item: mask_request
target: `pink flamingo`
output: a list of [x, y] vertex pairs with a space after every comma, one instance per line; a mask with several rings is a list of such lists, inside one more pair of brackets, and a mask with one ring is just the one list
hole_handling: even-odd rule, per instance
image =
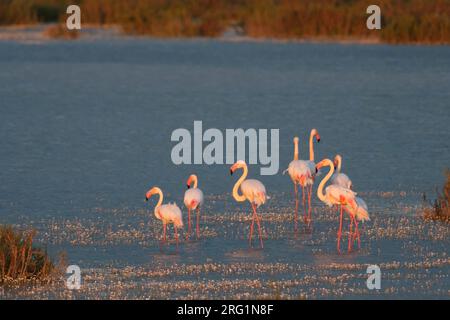
[[154, 194], [158, 194], [159, 198], [158, 202], [155, 207], [154, 212], [156, 218], [162, 221], [163, 225], [163, 238], [164, 244], [166, 241], [166, 225], [172, 223], [174, 226], [174, 232], [176, 240], [177, 248], [179, 243], [178, 234], [178, 228], [183, 228], [182, 214], [181, 210], [175, 203], [169, 204], [162, 204], [163, 200], [163, 193], [161, 189], [157, 187], [152, 187], [146, 194], [146, 201], [151, 198]]
[[[184, 197], [184, 203], [188, 210], [188, 233], [186, 237], [187, 239], [191, 232], [191, 210], [197, 210], [196, 229], [196, 235], [199, 239], [199, 225], [200, 207], [202, 206], [204, 199], [203, 192], [197, 187], [198, 183], [198, 179], [196, 175], [192, 173], [189, 177], [187, 181], [187, 186], [188, 190], [186, 190]], [[190, 187], [193, 182], [193, 188]]]
[[[358, 211], [358, 205], [356, 201], [356, 193], [349, 189], [338, 185], [329, 185], [325, 190], [325, 195], [323, 191], [324, 186], [334, 173], [334, 165], [332, 161], [328, 159], [324, 159], [317, 164], [317, 170], [325, 166], [329, 166], [330, 170], [320, 183], [317, 191], [317, 195], [319, 199], [330, 207], [334, 205], [340, 206], [340, 217], [339, 228], [337, 236], [337, 249], [340, 254], [340, 243], [342, 232], [343, 210], [345, 208], [352, 222], [349, 228], [349, 238], [352, 237], [352, 229], [353, 221], [355, 221], [355, 216]], [[350, 239], [349, 240], [348, 251], [352, 250], [351, 249]]]
[[[252, 237], [255, 220], [257, 224], [261, 248], [263, 248], [263, 243], [260, 223], [260, 219], [256, 211], [256, 208], [265, 203], [268, 198], [264, 185], [260, 181], [253, 179], [246, 179], [248, 173], [248, 169], [247, 164], [243, 161], [239, 159], [230, 169], [230, 174], [232, 175], [236, 169], [243, 168], [243, 174], [234, 185], [232, 194], [234, 199], [238, 202], [243, 202], [248, 200], [251, 204], [253, 211], [252, 221], [250, 229], [249, 244], [251, 246]], [[240, 188], [242, 195], [239, 194], [238, 189]]]
[[[358, 227], [358, 221], [370, 221], [367, 204], [365, 202], [362, 198], [356, 196], [355, 199], [357, 206], [356, 208], [351, 207], [350, 205], [346, 205], [344, 208], [350, 215], [357, 219], [351, 219], [351, 224], [355, 223], [355, 230], [354, 237], [356, 237], [358, 241], [358, 246], [360, 249], [360, 235]], [[334, 168], [337, 172], [333, 174], [330, 180], [332, 185], [333, 184], [349, 189], [353, 189], [353, 184], [349, 177], [345, 174], [341, 172], [342, 160], [342, 155], [336, 155], [333, 162], [334, 164]], [[351, 244], [349, 244], [350, 248], [351, 250]]]
[[[315, 137], [317, 142], [320, 142], [320, 135], [316, 129], [312, 129], [310, 133], [309, 146], [310, 156], [310, 160], [299, 160], [298, 143], [300, 138], [296, 137], [293, 139], [294, 145], [294, 159], [290, 163], [287, 170], [283, 173], [287, 171], [294, 185], [295, 201], [296, 205], [295, 214], [295, 229], [297, 229], [298, 213], [298, 207], [299, 203], [298, 196], [298, 189], [297, 185], [300, 185], [302, 189], [302, 201], [304, 212], [304, 221], [309, 223], [311, 220], [311, 202], [312, 188], [317, 172], [314, 160], [314, 150], [313, 141]], [[305, 188], [307, 189], [308, 197], [308, 219], [306, 213]]]
[[[353, 235], [353, 241], [357, 239], [358, 246], [359, 250], [361, 246], [360, 234], [358, 226], [358, 221], [362, 221], [363, 223], [366, 221], [370, 221], [368, 210], [368, 206], [362, 198], [356, 196], [355, 199], [357, 206], [353, 207], [347, 204], [344, 208], [348, 213], [352, 217], [350, 227], [350, 232], [352, 229], [352, 224], [355, 223], [355, 232]], [[350, 252], [352, 246], [351, 242], [352, 237], [350, 235], [348, 240], [349, 240], [348, 249]]]
[[352, 189], [353, 187], [352, 182], [349, 177], [345, 174], [341, 173], [342, 161], [342, 156], [340, 155], [336, 155], [334, 159], [334, 168], [336, 171], [333, 175], [330, 180], [331, 184], [333, 184], [341, 186], [348, 189]]

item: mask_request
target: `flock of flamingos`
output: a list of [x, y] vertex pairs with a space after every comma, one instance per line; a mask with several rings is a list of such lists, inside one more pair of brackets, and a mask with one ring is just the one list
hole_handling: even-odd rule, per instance
[[[311, 222], [311, 202], [312, 190], [316, 176], [320, 169], [324, 167], [329, 167], [329, 171], [319, 184], [317, 192], [318, 198], [330, 207], [339, 207], [339, 227], [337, 235], [337, 249], [339, 253], [342, 232], [343, 216], [344, 212], [348, 214], [349, 219], [348, 246], [348, 252], [352, 251], [352, 243], [356, 241], [360, 248], [360, 235], [357, 222], [370, 220], [366, 203], [352, 190], [352, 183], [348, 176], [341, 172], [342, 159], [341, 155], [336, 155], [333, 161], [325, 159], [316, 164], [314, 160], [314, 139], [320, 143], [320, 135], [316, 129], [311, 129], [309, 141], [309, 149], [310, 155], [309, 160], [299, 160], [298, 137], [293, 138], [294, 148], [294, 158], [284, 173], [288, 173], [294, 185], [295, 197], [295, 227], [297, 231], [299, 199], [299, 186], [302, 190], [302, 200], [304, 215], [304, 223], [309, 226]], [[230, 167], [231, 176], [237, 169], [242, 169], [243, 173], [234, 186], [232, 192], [233, 198], [238, 202], [249, 201], [253, 209], [251, 227], [250, 225], [249, 245], [251, 245], [255, 221], [257, 225], [261, 249], [263, 245], [260, 218], [257, 212], [257, 208], [266, 202], [268, 198], [265, 187], [260, 181], [253, 179], [247, 179], [248, 171], [247, 165], [243, 160], [239, 160]], [[176, 241], [178, 247], [178, 229], [183, 227], [182, 211], [175, 203], [163, 204], [163, 191], [157, 187], [152, 187], [146, 194], [146, 201], [154, 195], [159, 195], [159, 199], [154, 210], [155, 217], [163, 222], [163, 242], [166, 243], [166, 229], [168, 224], [173, 224]], [[191, 212], [196, 211], [196, 234], [199, 238], [199, 224], [200, 208], [204, 201], [203, 192], [198, 187], [197, 175], [191, 174], [187, 181], [187, 190], [184, 196], [184, 203], [188, 210], [188, 226], [187, 239], [191, 233]], [[323, 191], [325, 184], [330, 180], [330, 185]], [[306, 210], [306, 196], [308, 208]]]

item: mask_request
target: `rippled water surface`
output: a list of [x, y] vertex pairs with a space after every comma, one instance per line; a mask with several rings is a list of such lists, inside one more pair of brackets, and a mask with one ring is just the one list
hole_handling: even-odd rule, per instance
[[[178, 41], [122, 39], [105, 41], [47, 42], [35, 45], [0, 41], [0, 222], [38, 228], [40, 241], [53, 253], [63, 250], [68, 253], [70, 262], [81, 266], [88, 275], [81, 297], [93, 298], [274, 297], [294, 298], [372, 296], [365, 286], [367, 264], [380, 264], [386, 268], [386, 289], [378, 297], [449, 297], [449, 227], [439, 222], [426, 224], [419, 217], [423, 192], [431, 198], [442, 183], [444, 169], [450, 165], [450, 47], [275, 43], [266, 42]], [[229, 195], [236, 178], [228, 176], [229, 165], [173, 165], [170, 155], [174, 143], [169, 140], [173, 129], [184, 128], [193, 131], [193, 120], [203, 120], [203, 129], [252, 128], [280, 129], [280, 170], [276, 176], [259, 176], [259, 165], [250, 166], [250, 175], [263, 181], [272, 199], [262, 208], [265, 250], [248, 250], [249, 204], [236, 204]], [[338, 256], [335, 247], [337, 216], [313, 198], [315, 221], [312, 232], [301, 229], [298, 235], [293, 234], [292, 182], [281, 173], [292, 158], [292, 136], [300, 135], [300, 158], [307, 158], [307, 137], [312, 126], [319, 130], [322, 140], [316, 147], [316, 159], [342, 154], [344, 171], [350, 176], [356, 189], [369, 205], [372, 219], [364, 228], [361, 251]], [[198, 241], [182, 241], [177, 253], [173, 244], [163, 249], [157, 241], [162, 226], [152, 215], [154, 202], [143, 203], [145, 191], [154, 184], [165, 190], [166, 201], [176, 201], [181, 207], [186, 178], [193, 172], [198, 173], [200, 186], [206, 194], [206, 203], [202, 213], [202, 238]], [[60, 285], [35, 293], [43, 297], [68, 295]]]

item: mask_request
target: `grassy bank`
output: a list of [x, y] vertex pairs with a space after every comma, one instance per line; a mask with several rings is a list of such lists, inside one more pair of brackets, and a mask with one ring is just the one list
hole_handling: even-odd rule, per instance
[[23, 232], [8, 226], [0, 226], [0, 285], [7, 284], [13, 282], [40, 281], [48, 281], [56, 269], [47, 254], [44, 250], [33, 245], [33, 239], [35, 235], [34, 231]]
[[[446, 174], [446, 182], [442, 189], [438, 194], [437, 198], [424, 210], [424, 215], [426, 219], [433, 220], [438, 220], [443, 221], [450, 222], [450, 170], [447, 169]], [[426, 202], [426, 196], [424, 196], [425, 200]]]
[[118, 24], [129, 34], [149, 35], [159, 37], [214, 37], [222, 35], [229, 27], [236, 27], [248, 36], [257, 38], [302, 39], [320, 38], [333, 39], [370, 39], [390, 43], [450, 43], [450, 0], [379, 0], [377, 3], [382, 9], [382, 31], [371, 31], [366, 28], [366, 8], [374, 1], [366, 0], [301, 0], [295, 1], [279, 0], [100, 0], [6, 0], [0, 2], [0, 25], [27, 24], [64, 21], [66, 17], [65, 9], [70, 4], [79, 4], [82, 10], [82, 23], [101, 24]]

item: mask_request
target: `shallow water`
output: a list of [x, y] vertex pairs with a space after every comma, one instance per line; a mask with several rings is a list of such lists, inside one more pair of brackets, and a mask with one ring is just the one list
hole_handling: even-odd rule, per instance
[[[128, 288], [85, 291], [81, 297], [230, 297], [347, 297], [372, 295], [365, 287], [365, 266], [370, 263], [400, 263], [405, 265], [393, 268], [391, 279], [398, 271], [400, 279], [383, 297], [419, 297], [420, 276], [429, 287], [420, 294], [429, 297], [449, 297], [448, 227], [440, 224], [429, 226], [416, 217], [420, 211], [422, 192], [434, 197], [435, 188], [443, 183], [443, 172], [450, 160], [450, 47], [234, 42], [204, 40], [182, 41], [121, 39], [104, 41], [46, 42], [34, 45], [0, 41], [0, 222], [36, 227], [40, 232], [39, 237], [52, 253], [67, 251], [70, 261], [91, 272], [96, 284], [115, 281], [126, 274], [104, 280], [113, 267], [121, 273], [127, 266], [138, 280], [127, 282]], [[236, 178], [228, 176], [228, 165], [174, 165], [171, 161], [171, 132], [177, 128], [193, 129], [193, 120], [203, 120], [203, 128], [280, 128], [280, 172], [274, 176], [259, 176], [259, 166], [250, 166], [250, 175], [263, 181], [272, 198], [262, 209], [266, 243], [264, 251], [247, 249], [249, 205], [232, 202], [230, 192]], [[307, 137], [312, 126], [319, 130], [322, 140], [316, 147], [316, 159], [343, 154], [343, 170], [351, 176], [355, 188], [366, 201], [374, 218], [366, 227], [361, 252], [340, 256], [335, 251], [336, 214], [328, 211], [314, 198], [316, 223], [311, 234], [301, 234], [296, 238], [292, 231], [292, 183], [281, 172], [292, 158], [292, 136], [300, 135], [300, 157], [307, 157]], [[182, 243], [177, 253], [173, 245], [161, 251], [158, 241], [161, 226], [152, 216], [154, 202], [144, 203], [144, 192], [154, 184], [165, 190], [166, 201], [176, 201], [181, 207], [186, 178], [193, 172], [199, 174], [199, 185], [207, 194], [202, 223], [202, 240]], [[226, 271], [200, 271], [193, 280], [189, 275], [195, 266], [216, 265], [243, 268], [246, 263], [265, 269], [255, 275], [243, 271], [241, 284], [234, 275], [228, 277]], [[142, 295], [149, 284], [138, 276], [150, 270], [163, 270], [177, 265], [186, 277], [155, 276], [159, 284], [151, 296]], [[342, 273], [330, 275], [332, 281], [342, 281], [356, 292], [335, 287], [322, 277], [330, 273], [330, 263], [338, 263], [358, 266], [351, 279], [338, 280]], [[429, 261], [440, 266], [430, 270], [409, 268], [406, 263]], [[280, 274], [266, 269], [279, 262], [287, 268], [307, 268]], [[172, 292], [165, 287], [171, 282], [181, 283], [187, 279], [194, 282]], [[293, 279], [297, 281], [304, 273], [316, 278], [316, 282], [285, 284]], [[210, 283], [199, 292], [192, 288], [217, 280], [217, 292]], [[254, 279], [262, 281], [260, 290], [251, 290]], [[320, 286], [331, 287], [320, 294]]]

